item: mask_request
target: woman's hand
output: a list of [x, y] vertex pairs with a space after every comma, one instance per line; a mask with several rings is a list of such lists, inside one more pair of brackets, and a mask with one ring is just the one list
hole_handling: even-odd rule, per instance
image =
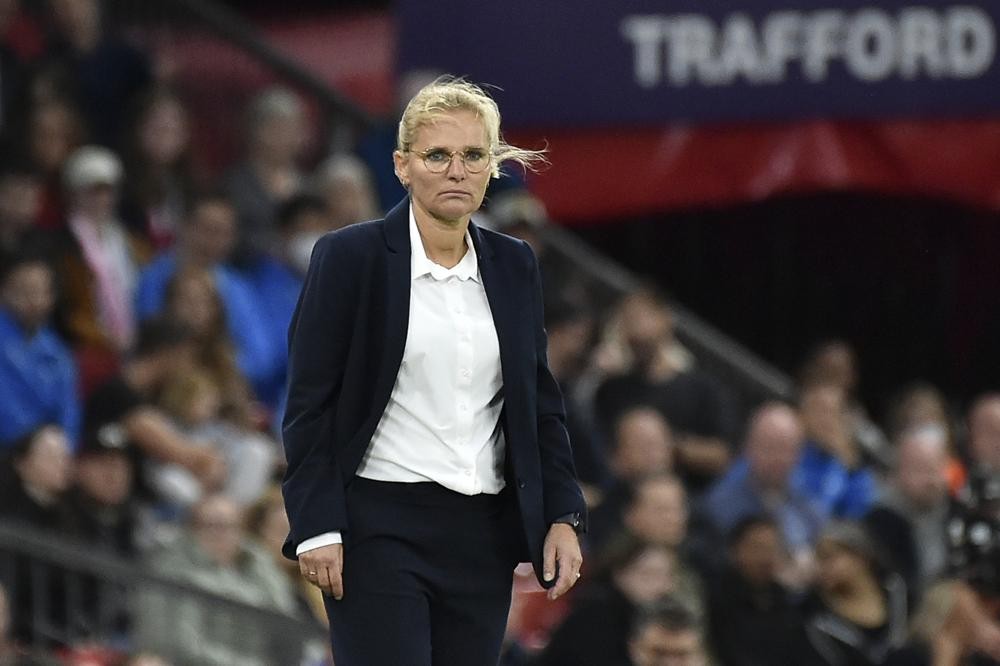
[[543, 553], [543, 578], [547, 581], [552, 581], [558, 571], [558, 576], [553, 587], [548, 590], [548, 599], [554, 600], [566, 593], [576, 583], [580, 576], [579, 572], [583, 560], [578, 537], [572, 526], [562, 523], [553, 523], [550, 528], [544, 542]]
[[325, 593], [340, 601], [343, 597], [343, 583], [342, 579], [343, 565], [343, 544], [333, 544], [309, 550], [301, 554], [298, 559], [300, 571], [307, 581], [321, 589]]

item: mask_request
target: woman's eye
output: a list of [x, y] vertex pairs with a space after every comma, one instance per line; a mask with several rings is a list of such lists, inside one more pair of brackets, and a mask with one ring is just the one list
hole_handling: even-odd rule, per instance
[[432, 151], [426, 154], [426, 159], [433, 162], [441, 162], [446, 161], [449, 157], [444, 151], [436, 150], [437, 151]]

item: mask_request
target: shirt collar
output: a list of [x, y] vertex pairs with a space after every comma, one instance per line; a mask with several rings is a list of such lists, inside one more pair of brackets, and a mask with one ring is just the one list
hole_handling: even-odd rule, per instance
[[467, 251], [458, 264], [450, 269], [435, 263], [428, 258], [417, 226], [413, 210], [412, 203], [409, 210], [409, 228], [411, 251], [411, 280], [429, 274], [435, 280], [442, 281], [452, 276], [457, 277], [462, 280], [469, 280], [480, 281], [477, 256], [470, 232], [466, 229], [465, 238]]

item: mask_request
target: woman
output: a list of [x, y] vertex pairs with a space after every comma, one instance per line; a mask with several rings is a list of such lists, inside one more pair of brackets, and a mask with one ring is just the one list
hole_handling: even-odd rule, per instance
[[477, 86], [445, 77], [420, 90], [403, 111], [394, 159], [396, 174], [410, 195], [382, 220], [353, 225], [324, 236], [316, 246], [290, 332], [289, 393], [283, 431], [288, 466], [283, 489], [291, 529], [284, 553], [299, 558], [301, 574], [326, 592], [334, 656], [339, 666], [390, 664], [472, 666], [497, 662], [516, 562], [530, 559], [551, 599], [562, 595], [575, 583], [582, 560], [576, 531], [582, 527], [585, 505], [574, 474], [561, 397], [546, 362], [538, 265], [527, 244], [480, 228], [470, 220], [481, 205], [490, 176], [499, 177], [499, 163], [509, 159], [528, 166], [542, 155], [510, 146], [501, 140], [497, 105]]
[[807, 638], [812, 654], [804, 663], [826, 666], [872, 666], [883, 663], [891, 651], [904, 641], [908, 618], [906, 590], [900, 575], [882, 572], [873, 543], [861, 527], [853, 523], [832, 523], [821, 535], [816, 547], [817, 585], [813, 595], [805, 604]]

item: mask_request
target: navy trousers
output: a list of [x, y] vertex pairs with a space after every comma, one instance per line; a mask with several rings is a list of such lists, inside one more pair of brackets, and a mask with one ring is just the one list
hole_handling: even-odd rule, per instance
[[325, 598], [336, 666], [489, 666], [497, 663], [510, 604], [513, 570], [517, 563], [519, 524], [510, 494], [465, 496], [433, 483], [390, 483], [356, 477], [349, 486], [347, 499], [349, 527], [344, 533], [344, 599]]

